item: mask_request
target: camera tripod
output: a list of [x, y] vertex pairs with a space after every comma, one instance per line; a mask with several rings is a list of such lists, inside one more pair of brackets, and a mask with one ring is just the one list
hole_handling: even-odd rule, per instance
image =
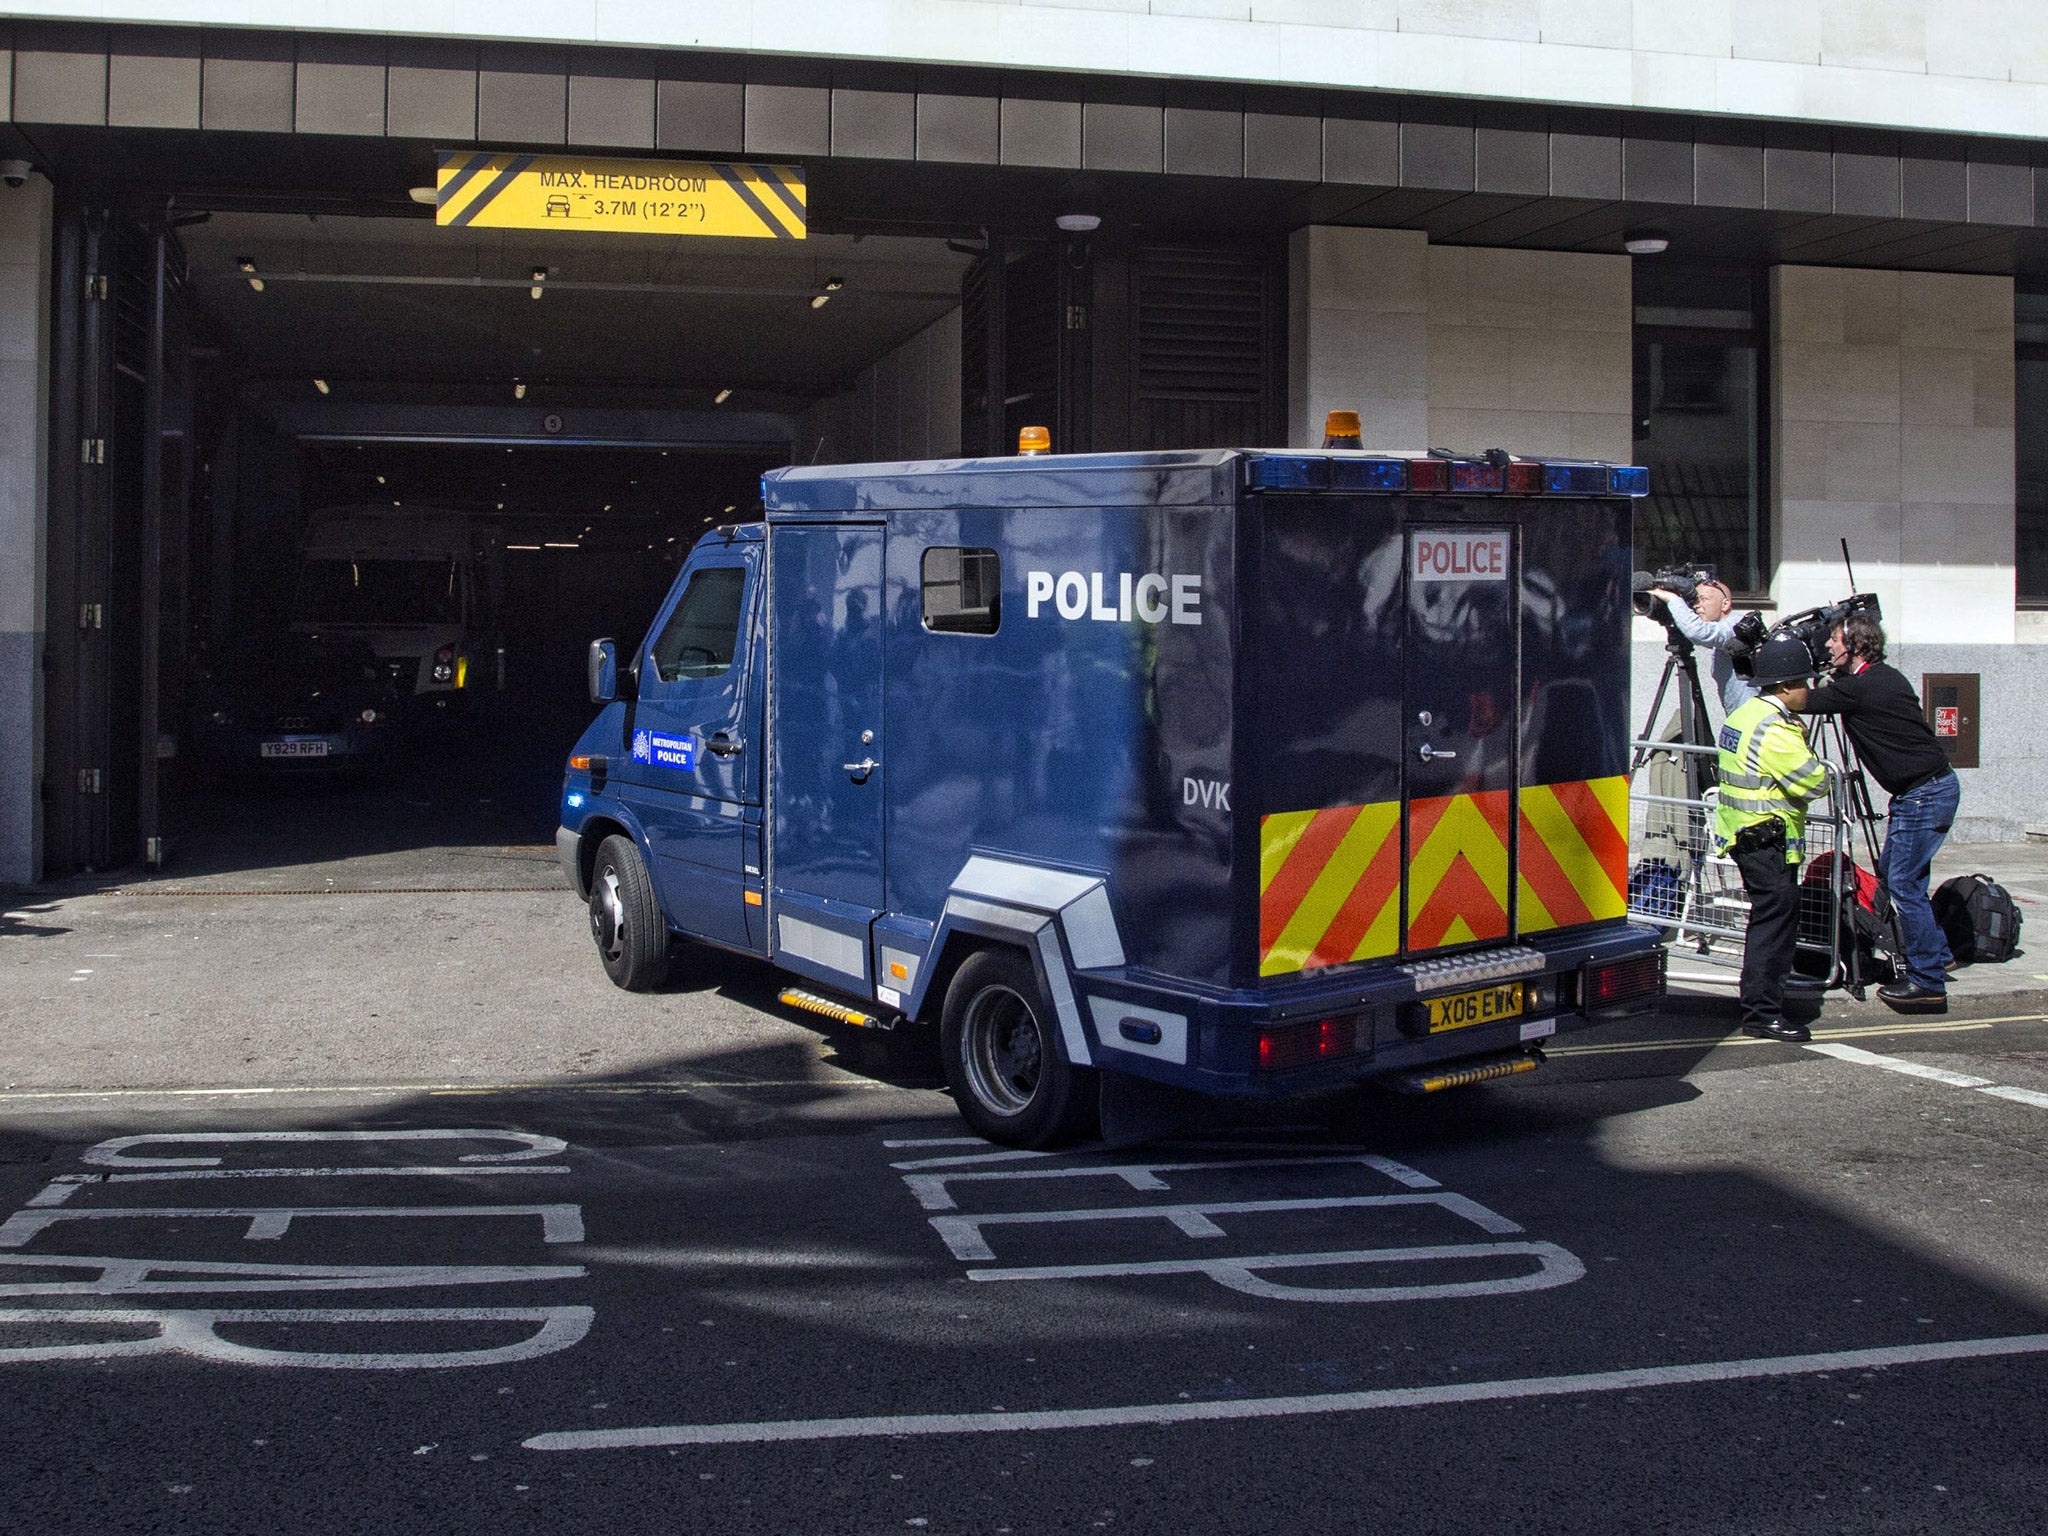
[[[1694, 644], [1667, 623], [1666, 660], [1631, 762], [1631, 779], [1655, 749], [1658, 716], [1675, 676], [1681, 683], [1677, 704], [1677, 743], [1690, 746], [1714, 747], [1704, 695], [1699, 678]], [[1700, 754], [1684, 754], [1687, 798], [1696, 799], [1718, 780], [1715, 762]]]

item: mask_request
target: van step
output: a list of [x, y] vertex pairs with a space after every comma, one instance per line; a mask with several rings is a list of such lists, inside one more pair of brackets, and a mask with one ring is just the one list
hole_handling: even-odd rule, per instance
[[1411, 1073], [1387, 1076], [1378, 1081], [1398, 1092], [1413, 1095], [1423, 1095], [1534, 1071], [1541, 1062], [1541, 1054], [1534, 1052], [1514, 1052], [1439, 1069], [1421, 1069]]
[[795, 989], [786, 989], [779, 994], [779, 1000], [782, 1004], [831, 1019], [843, 1025], [865, 1029], [888, 1030], [893, 1028], [893, 1019], [884, 1019], [847, 1004], [811, 992]]

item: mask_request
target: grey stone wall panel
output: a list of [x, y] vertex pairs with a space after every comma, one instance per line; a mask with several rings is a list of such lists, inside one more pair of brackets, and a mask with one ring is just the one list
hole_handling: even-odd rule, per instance
[[1432, 190], [1471, 191], [1475, 186], [1475, 132], [1470, 125], [1410, 122], [1400, 124], [1400, 186]]
[[387, 79], [387, 132], [390, 136], [450, 142], [467, 142], [475, 140], [477, 123], [477, 70], [392, 64]]
[[720, 156], [741, 154], [744, 146], [744, 88], [739, 82], [662, 80], [657, 87], [656, 148]]
[[1167, 173], [1221, 177], [1238, 177], [1244, 175], [1244, 123], [1241, 111], [1168, 106], [1164, 114], [1164, 163]]
[[1322, 120], [1316, 117], [1249, 112], [1244, 114], [1244, 175], [1254, 178], [1314, 182], [1322, 179]]
[[1945, 222], [1962, 222], [1966, 218], [1968, 206], [1967, 166], [1960, 160], [1908, 156], [1902, 161], [1903, 213], [1906, 218]]
[[1967, 215], [1970, 222], [2022, 227], [2031, 226], [2035, 220], [2033, 170], [2024, 164], [1983, 161], [1971, 161], [1966, 170]]
[[1617, 200], [1621, 194], [1621, 145], [1619, 137], [1611, 135], [1555, 132], [1550, 135], [1550, 191], [1553, 196], [1605, 200]]
[[744, 152], [750, 155], [824, 155], [830, 153], [830, 90], [821, 86], [770, 85], [749, 83], [745, 87]]
[[1824, 213], [1832, 211], [1834, 194], [1832, 157], [1827, 151], [1774, 145], [1764, 148], [1764, 207], [1773, 211]]
[[13, 120], [33, 124], [103, 126], [107, 119], [107, 58], [103, 43], [98, 51], [23, 49], [15, 53]]
[[108, 125], [112, 127], [196, 129], [200, 126], [201, 60], [196, 35], [188, 52], [181, 54], [116, 52], [108, 60]]
[[1901, 212], [1900, 164], [1897, 156], [1837, 151], [1833, 158], [1834, 180], [1833, 211], [1838, 214], [1880, 218], [1898, 218]]
[[1761, 210], [1763, 204], [1763, 155], [1761, 145], [1700, 142], [1695, 147], [1695, 178], [1696, 200], [1699, 205]]
[[1510, 195], [1543, 196], [1549, 192], [1549, 135], [1539, 130], [1479, 127], [1474, 134], [1475, 188], [1478, 192]]
[[832, 93], [831, 116], [831, 152], [835, 157], [910, 160], [916, 157], [916, 97], [914, 92], [834, 88]]
[[1081, 154], [1082, 116], [1080, 103], [1025, 98], [1005, 97], [1000, 106], [1000, 159], [1002, 164], [1052, 168], [1079, 168]]
[[492, 46], [480, 50], [478, 85], [478, 136], [482, 141], [560, 145], [567, 141], [567, 54], [561, 50]]
[[1695, 201], [1694, 143], [1690, 140], [1628, 138], [1623, 141], [1623, 196], [1629, 200], [1663, 204], [1690, 205]]
[[654, 148], [656, 119], [656, 82], [651, 78], [638, 78], [571, 74], [568, 83], [568, 142], [572, 144], [645, 150]]
[[382, 59], [347, 58], [352, 51], [329, 46], [334, 40], [307, 40], [303, 45], [295, 82], [295, 127], [297, 132], [357, 136], [382, 136], [386, 128], [385, 65]]
[[1149, 173], [1158, 173], [1164, 168], [1164, 111], [1156, 105], [1090, 102], [1082, 108], [1082, 164], [1085, 169]]
[[917, 103], [917, 157], [921, 160], [988, 165], [997, 163], [999, 126], [998, 99], [991, 97], [919, 92]]

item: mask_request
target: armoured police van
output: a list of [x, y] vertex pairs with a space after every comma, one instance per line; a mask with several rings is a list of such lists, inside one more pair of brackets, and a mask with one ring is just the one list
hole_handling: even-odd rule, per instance
[[592, 644], [592, 697], [605, 706], [570, 756], [557, 841], [611, 980], [631, 990], [656, 985], [677, 937], [760, 956], [801, 981], [783, 1000], [855, 1024], [934, 1023], [960, 1112], [985, 1137], [1034, 1148], [1080, 1134], [1103, 1096], [1163, 1083], [1212, 1095], [1278, 1097], [1369, 1079], [1418, 1093], [1530, 1070], [1554, 1032], [1655, 1003], [1664, 983], [1658, 937], [1626, 922], [1631, 507], [1647, 472], [1597, 463], [1219, 449], [783, 469], [763, 478], [765, 521], [708, 533], [694, 548], [642, 644]]

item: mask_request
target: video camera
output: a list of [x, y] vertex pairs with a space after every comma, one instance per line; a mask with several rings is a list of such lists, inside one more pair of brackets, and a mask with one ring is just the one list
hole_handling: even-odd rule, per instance
[[1633, 606], [1638, 614], [1668, 625], [1670, 621], [1666, 604], [1651, 595], [1656, 590], [1672, 591], [1689, 605], [1695, 603], [1699, 586], [1717, 580], [1712, 565], [1667, 566], [1654, 572], [1634, 571], [1632, 579]]
[[1765, 641], [1782, 636], [1794, 637], [1803, 645], [1818, 674], [1831, 670], [1826, 643], [1836, 627], [1858, 612], [1881, 622], [1881, 605], [1876, 594], [1856, 593], [1844, 599], [1797, 613], [1767, 627], [1760, 615], [1753, 611], [1745, 614], [1732, 631], [1736, 644], [1728, 649], [1736, 673], [1748, 677], [1755, 652]]

